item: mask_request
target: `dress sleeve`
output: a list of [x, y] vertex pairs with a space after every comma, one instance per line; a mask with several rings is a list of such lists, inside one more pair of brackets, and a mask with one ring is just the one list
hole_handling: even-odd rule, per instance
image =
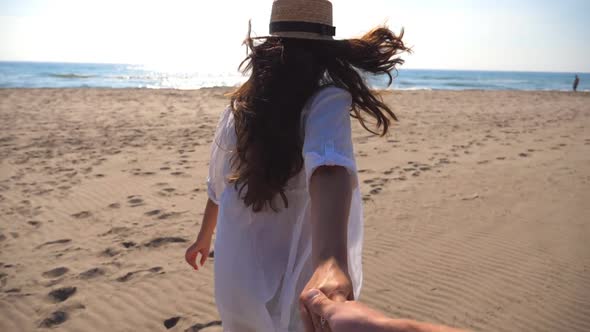
[[357, 186], [356, 173], [356, 166], [352, 141], [350, 113], [352, 98], [349, 92], [343, 89], [335, 87], [330, 87], [322, 90], [313, 98], [309, 106], [304, 123], [304, 140], [303, 153], [307, 184], [308, 184], [315, 169], [321, 166], [341, 166], [346, 168], [354, 181], [352, 185]]
[[228, 119], [231, 113], [230, 107], [227, 107], [221, 116], [216, 129], [213, 141], [211, 145], [211, 149], [207, 186], [208, 196], [215, 204], [219, 205], [219, 200], [225, 188], [229, 159], [228, 124]]

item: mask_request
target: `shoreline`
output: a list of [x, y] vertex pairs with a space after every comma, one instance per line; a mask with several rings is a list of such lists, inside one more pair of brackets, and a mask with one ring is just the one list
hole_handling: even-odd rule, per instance
[[[140, 87], [0, 87], [0, 91], [3, 90], [94, 90], [117, 90], [160, 91], [183, 91], [190, 92], [207, 90], [212, 89], [230, 90], [239, 88], [239, 84], [238, 86], [219, 86], [205, 87], [193, 89], [162, 88]], [[526, 93], [541, 92], [552, 93], [556, 92], [563, 93], [567, 93], [590, 94], [590, 90], [579, 90], [575, 92], [571, 90], [527, 90], [505, 89], [436, 89], [432, 88], [386, 89], [379, 89], [372, 89], [381, 92], [512, 92], [517, 93], [522, 92]]]

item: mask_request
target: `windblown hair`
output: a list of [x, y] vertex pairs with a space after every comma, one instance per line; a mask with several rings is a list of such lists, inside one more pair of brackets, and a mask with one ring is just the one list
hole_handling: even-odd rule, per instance
[[[255, 40], [249, 36], [245, 41], [250, 51], [240, 67], [244, 73], [250, 72], [250, 78], [231, 95], [231, 102], [237, 140], [236, 150], [232, 160], [233, 174], [229, 177], [247, 206], [258, 212], [268, 207], [277, 212], [274, 199], [279, 195], [287, 209], [288, 205], [285, 190], [288, 180], [300, 172], [304, 163], [302, 155], [303, 139], [301, 135], [301, 113], [308, 99], [324, 85], [333, 85], [347, 90], [352, 96], [351, 116], [357, 119], [365, 129], [377, 135], [386, 135], [392, 120], [398, 120], [391, 109], [376, 95], [368, 87], [362, 74], [386, 75], [389, 79], [388, 86], [393, 82], [392, 72], [404, 61], [396, 55], [409, 50], [402, 41], [403, 29], [398, 36], [386, 27], [378, 27], [358, 39], [340, 40], [316, 40], [270, 37]], [[367, 117], [373, 120], [374, 130], [367, 125]]]

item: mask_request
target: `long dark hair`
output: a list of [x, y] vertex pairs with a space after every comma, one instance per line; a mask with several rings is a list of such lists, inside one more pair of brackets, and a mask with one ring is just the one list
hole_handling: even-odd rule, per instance
[[[402, 41], [403, 29], [398, 36], [386, 27], [378, 27], [358, 39], [338, 40], [317, 40], [271, 37], [260, 40], [246, 39], [250, 52], [240, 66], [244, 73], [250, 72], [250, 78], [232, 94], [231, 101], [237, 139], [236, 152], [232, 160], [233, 173], [230, 177], [245, 204], [257, 213], [267, 206], [276, 211], [274, 200], [278, 194], [287, 208], [288, 203], [284, 190], [289, 179], [300, 172], [303, 166], [302, 149], [303, 143], [300, 131], [300, 120], [301, 112], [309, 98], [322, 86], [330, 84], [347, 90], [352, 96], [351, 116], [357, 119], [366, 130], [378, 135], [386, 135], [391, 121], [397, 119], [391, 109], [369, 89], [361, 72], [379, 75], [388, 75], [390, 85], [393, 79], [392, 72], [404, 61], [396, 55], [409, 50]], [[367, 117], [374, 119], [374, 128], [367, 127]]]

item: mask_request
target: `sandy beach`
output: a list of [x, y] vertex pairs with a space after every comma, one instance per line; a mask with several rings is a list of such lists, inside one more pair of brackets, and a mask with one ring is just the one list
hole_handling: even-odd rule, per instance
[[[383, 93], [401, 120], [387, 137], [374, 137], [355, 124], [353, 133], [365, 210], [364, 281], [361, 300], [393, 317], [425, 320], [481, 331], [590, 331], [590, 93], [482, 91], [407, 91]], [[197, 234], [206, 197], [206, 178], [210, 144], [218, 117], [229, 100], [224, 96], [230, 89], [216, 88], [191, 91], [133, 89], [0, 89], [0, 331], [29, 331], [52, 328], [63, 331], [163, 331], [220, 331], [213, 293], [213, 259], [197, 273], [184, 262], [184, 250]]]

